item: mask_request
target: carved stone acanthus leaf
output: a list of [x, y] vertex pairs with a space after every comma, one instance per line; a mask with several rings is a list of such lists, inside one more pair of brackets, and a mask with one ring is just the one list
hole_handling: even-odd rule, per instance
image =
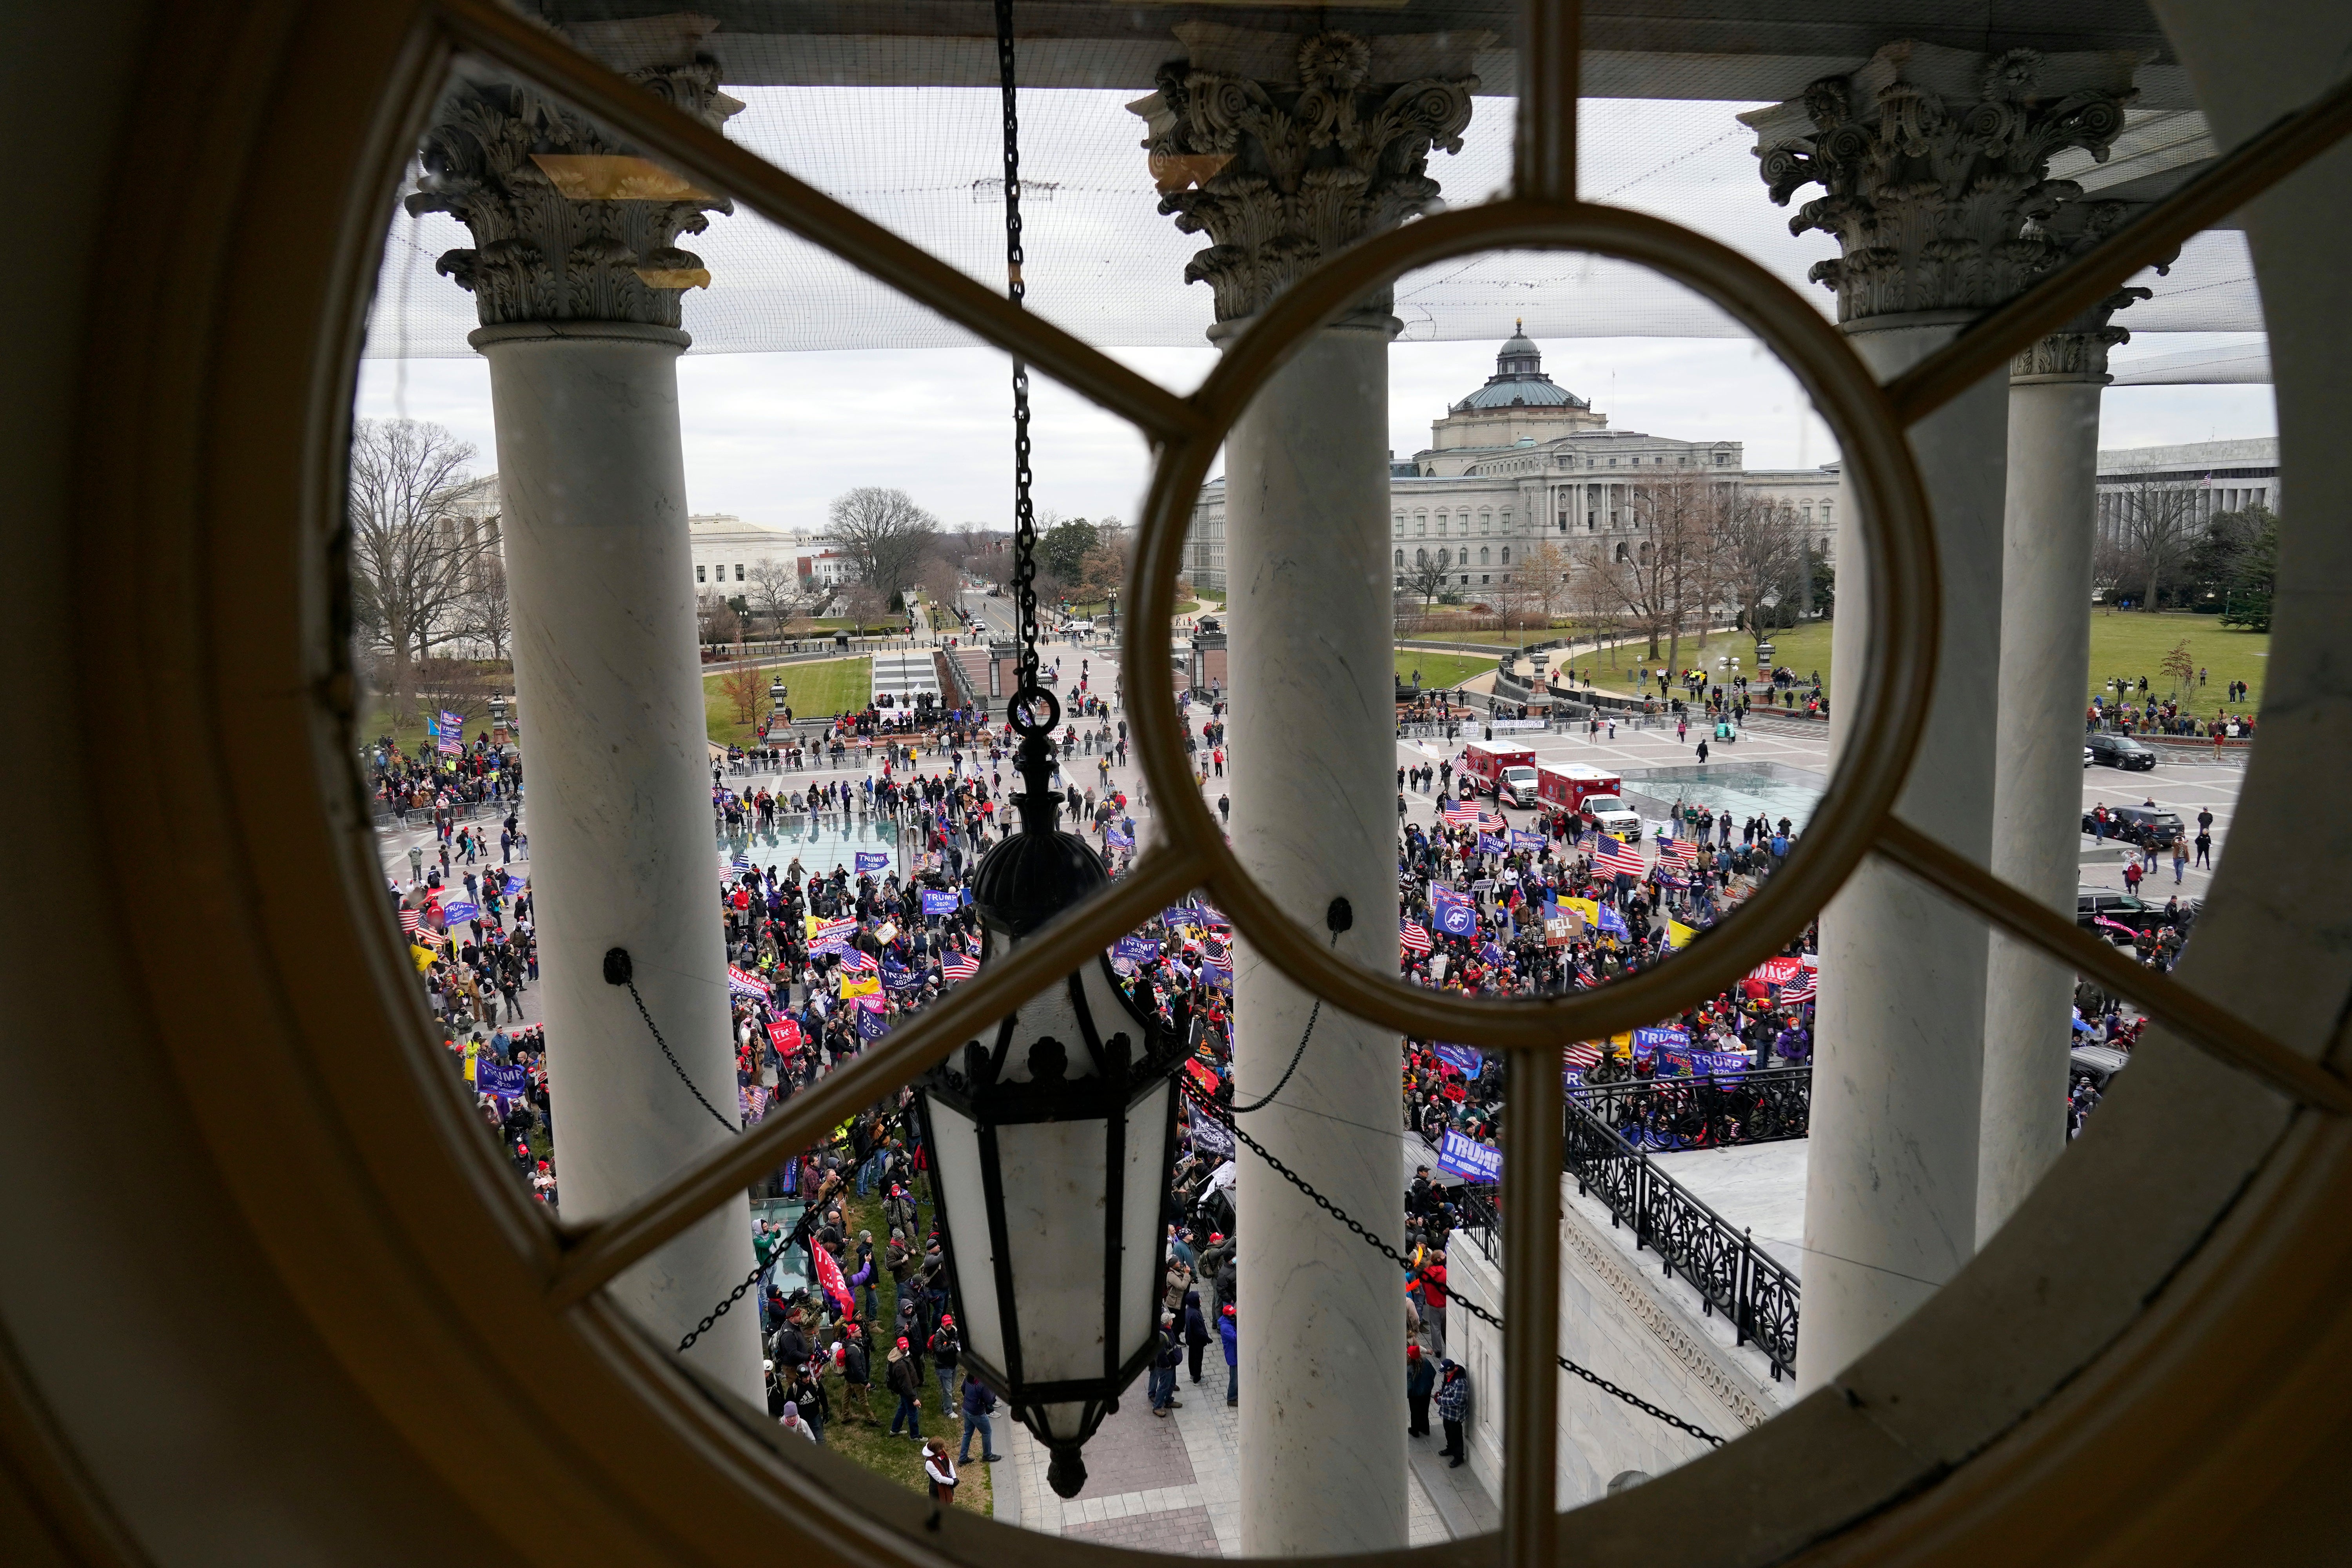
[[[565, 184], [577, 190], [579, 155], [607, 158], [625, 171], [631, 151], [567, 109], [524, 85], [464, 82], [447, 96], [419, 153], [424, 172], [404, 204], [410, 213], [447, 212], [469, 227], [476, 246], [445, 252], [436, 268], [475, 295], [482, 325], [551, 321], [619, 321], [677, 328], [683, 288], [709, 282], [700, 257], [674, 244], [679, 233], [703, 233], [709, 211], [731, 213], [731, 204], [677, 181], [653, 180], [651, 187], [677, 193], [656, 198], [569, 199], [537, 158], [568, 159], [573, 166], [552, 165]], [[718, 90], [718, 67], [708, 60], [627, 73], [627, 79], [714, 127], [742, 105]]]
[[2081, 193], [2079, 185], [2046, 177], [2050, 156], [2062, 149], [2081, 146], [2103, 162], [2137, 90], [2117, 81], [2110, 56], [2087, 68], [2070, 56], [2062, 70], [2035, 50], [2019, 49], [1988, 59], [1921, 45], [1891, 45], [1854, 77], [1818, 80], [1797, 100], [1739, 117], [1759, 131], [1759, 171], [1778, 205], [1810, 183], [1826, 193], [1801, 206], [1790, 225], [1792, 234], [1819, 229], [1840, 240], [1842, 258], [1815, 264], [1809, 277], [1836, 290], [1841, 321], [1920, 311], [1985, 309], [2008, 300], [2065, 258], [2067, 247], [2034, 226]]
[[[2011, 380], [2074, 380], [2103, 383], [2108, 379], [2107, 350], [2130, 339], [2128, 329], [2109, 323], [2114, 312], [2153, 296], [2152, 289], [2127, 286], [2110, 294], [2070, 321], [2064, 329], [2038, 341], [2012, 361]], [[2069, 260], [2095, 247], [2125, 222], [2134, 210], [2131, 204], [2109, 200], [2062, 200], [2054, 213], [2029, 225], [2028, 233], [2059, 247], [2062, 260]], [[2177, 248], [2154, 268], [2160, 276], [2168, 271]]]
[[1299, 45], [1296, 84], [1253, 80], [1174, 64], [1161, 68], [1158, 92], [1132, 106], [1150, 125], [1146, 142], [1154, 170], [1192, 173], [1198, 184], [1164, 192], [1158, 208], [1186, 233], [1206, 233], [1213, 242], [1188, 263], [1185, 280], [1210, 283], [1219, 321], [1248, 317], [1324, 257], [1425, 210], [1436, 201], [1441, 187], [1426, 174], [1430, 151], [1459, 152], [1478, 83], [1476, 77], [1430, 78], [1395, 85], [1369, 84], [1371, 47], [1360, 37], [1333, 31], [1307, 37]]

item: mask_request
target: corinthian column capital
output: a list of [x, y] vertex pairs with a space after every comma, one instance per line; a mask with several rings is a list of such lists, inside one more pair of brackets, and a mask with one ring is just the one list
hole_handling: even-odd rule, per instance
[[[684, 289], [709, 286], [711, 277], [698, 256], [674, 245], [679, 233], [703, 233], [709, 212], [732, 213], [731, 205], [635, 153], [590, 122], [528, 86], [461, 80], [445, 99], [419, 153], [423, 173], [404, 205], [410, 213], [447, 212], [469, 227], [476, 245], [445, 252], [436, 268], [475, 295], [482, 325], [563, 321], [630, 322], [677, 329]], [[691, 64], [627, 71], [626, 79], [716, 128], [743, 105], [718, 89], [717, 65], [698, 59]]]
[[[2109, 294], [2056, 332], [2038, 341], [2012, 361], [2011, 384], [2053, 381], [2107, 382], [2107, 350], [2130, 340], [2129, 329], [2110, 323], [2115, 313], [2153, 295], [2152, 289], [2128, 286]], [[2136, 204], [2109, 200], [2062, 199], [2053, 213], [2029, 225], [2030, 236], [2057, 247], [2060, 260], [2068, 260], [2096, 245], [2132, 216]], [[2166, 273], [2178, 250], [2177, 247], [2155, 266], [2158, 275]]]
[[2103, 162], [2137, 90], [2129, 84], [2134, 59], [2112, 54], [2045, 55], [2023, 48], [1994, 56], [1906, 41], [1884, 47], [1860, 72], [1815, 81], [1801, 97], [1738, 117], [1759, 134], [1755, 153], [1773, 202], [1785, 205], [1801, 187], [1818, 184], [1825, 194], [1802, 205], [1790, 225], [1792, 234], [1819, 229], [1838, 238], [1842, 256], [1815, 265], [1810, 278], [1836, 290], [1841, 321], [1913, 312], [1986, 309], [2003, 302], [2064, 258], [2067, 247], [2034, 226], [2082, 191], [2071, 182], [2048, 178], [2048, 160], [2062, 148], [2084, 148]]
[[[1210, 283], [1219, 322], [1247, 317], [1325, 257], [1434, 205], [1441, 187], [1426, 172], [1431, 151], [1459, 152], [1479, 79], [1444, 67], [1470, 51], [1456, 40], [1378, 39], [1336, 31], [1298, 37], [1195, 26], [1179, 29], [1192, 57], [1161, 68], [1159, 91], [1129, 106], [1147, 121], [1151, 168], [1162, 196], [1158, 208], [1186, 233], [1206, 233], [1213, 243], [1188, 263], [1185, 280]], [[1381, 68], [1408, 62], [1437, 65], [1438, 72], [1402, 79]]]

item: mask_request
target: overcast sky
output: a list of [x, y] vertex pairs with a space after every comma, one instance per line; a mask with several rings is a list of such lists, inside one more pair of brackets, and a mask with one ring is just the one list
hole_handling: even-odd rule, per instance
[[[969, 522], [1002, 529], [1010, 517], [1010, 363], [988, 349], [687, 355], [679, 370], [690, 506], [780, 528], [821, 526], [830, 499], [858, 484], [904, 488], [950, 528]], [[1727, 339], [1578, 339], [1542, 343], [1546, 373], [1611, 416], [1612, 426], [1682, 438], [1742, 440], [1749, 468], [1814, 466], [1836, 456], [1830, 434], [1780, 364], [1754, 343]], [[1076, 516], [1135, 518], [1149, 468], [1143, 443], [1129, 426], [1039, 379], [1033, 427], [1037, 503]], [[2111, 447], [2274, 435], [2269, 385], [2112, 387], [2104, 397], [2101, 446]], [[478, 447], [478, 472], [496, 468], [486, 365], [479, 360], [363, 361], [357, 407], [364, 416], [406, 416], [446, 425]], [[1391, 350], [1390, 445], [1402, 457], [1429, 445], [1429, 422], [1493, 373], [1495, 344], [1402, 342]], [[1215, 356], [1206, 348], [1113, 350], [1123, 360], [1180, 392], [1195, 386]], [[2202, 334], [2165, 334], [2142, 340], [2158, 353], [2199, 345]]]

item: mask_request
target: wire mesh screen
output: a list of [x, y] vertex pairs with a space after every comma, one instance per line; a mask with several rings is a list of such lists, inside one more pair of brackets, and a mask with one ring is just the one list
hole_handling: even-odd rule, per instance
[[[1185, 282], [1185, 263], [1208, 242], [1160, 216], [1130, 91], [1041, 88], [1022, 94], [1028, 306], [1088, 342], [1106, 347], [1200, 346], [1213, 316], [1208, 286]], [[992, 286], [1003, 283], [999, 102], [991, 89], [957, 87], [757, 87], [729, 89], [747, 105], [726, 124], [727, 135]], [[1754, 103], [1590, 98], [1582, 103], [1580, 187], [1586, 196], [1668, 216], [1758, 259], [1829, 314], [1833, 299], [1805, 274], [1835, 248], [1824, 234], [1793, 236], [1758, 177], [1753, 134], [1732, 118]], [[956, 346], [973, 342], [968, 334], [805, 242], [742, 210], [688, 241], [713, 274], [710, 289], [688, 291], [682, 310], [697, 353]], [[1395, 307], [1408, 341], [1498, 340], [1521, 321], [1535, 337], [1738, 336], [1736, 326], [1706, 302], [1636, 268], [1601, 258], [1519, 252], [1435, 268], [1398, 280]], [[373, 358], [465, 357], [475, 321], [472, 298], [435, 269], [439, 256], [472, 242], [455, 219], [436, 214], [393, 218], [366, 353]], [[2242, 234], [2220, 230], [2198, 237], [2166, 277], [2141, 276], [2156, 295], [2116, 318], [2136, 333], [2261, 331], [2262, 316]], [[1487, 200], [1507, 184], [1514, 100], [1480, 97], [1459, 154], [1433, 154], [1428, 168], [1452, 204]]]

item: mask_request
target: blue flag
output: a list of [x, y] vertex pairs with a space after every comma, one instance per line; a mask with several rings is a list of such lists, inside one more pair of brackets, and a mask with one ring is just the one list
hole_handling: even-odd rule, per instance
[[1442, 933], [1454, 936], [1472, 936], [1476, 932], [1476, 918], [1475, 905], [1450, 889], [1438, 885], [1432, 888], [1433, 923]]
[[884, 987], [893, 990], [917, 989], [923, 982], [919, 973], [903, 967], [887, 957], [880, 963], [880, 977]]
[[854, 872], [860, 875], [871, 873], [886, 872], [892, 867], [893, 858], [888, 852], [877, 851], [856, 851], [854, 857]]
[[1475, 1182], [1485, 1183], [1499, 1182], [1503, 1153], [1499, 1148], [1480, 1142], [1449, 1127], [1444, 1131], [1438, 1156], [1438, 1168]]
[[478, 1092], [499, 1097], [517, 1098], [526, 1096], [529, 1090], [528, 1073], [525, 1068], [501, 1065], [487, 1058], [477, 1062], [475, 1086]]
[[1599, 905], [1600, 925], [1602, 931], [1630, 939], [1630, 930], [1625, 921], [1613, 906], [1603, 903]]
[[1139, 964], [1151, 963], [1160, 956], [1160, 946], [1157, 942], [1129, 935], [1119, 938], [1113, 945], [1112, 952], [1114, 957]]
[[961, 904], [957, 891], [926, 889], [921, 892], [921, 910], [925, 916], [953, 914]]
[[1108, 847], [1115, 848], [1131, 848], [1135, 846], [1132, 837], [1116, 828], [1108, 828], [1106, 832], [1106, 842]]
[[1507, 846], [1503, 838], [1481, 832], [1477, 837], [1476, 845], [1477, 853], [1505, 854]]
[[1233, 970], [1228, 966], [1203, 963], [1201, 973], [1202, 980], [1215, 988], [1231, 991], [1234, 985]]
[[476, 904], [461, 900], [446, 904], [444, 909], [445, 922], [450, 924], [478, 920], [481, 911]]
[[1508, 963], [1508, 954], [1496, 942], [1490, 939], [1480, 949], [1480, 957], [1489, 964], [1500, 965]]
[[888, 1032], [888, 1025], [880, 1011], [861, 1007], [855, 1009], [856, 1032], [861, 1038], [867, 1041], [878, 1039]]
[[1541, 848], [1549, 842], [1547, 836], [1540, 832], [1514, 828], [1509, 831], [1509, 842], [1513, 847]]
[[509, 873], [505, 878], [502, 891], [509, 896], [520, 895], [524, 889], [525, 885], [522, 879]]
[[1466, 1079], [1476, 1079], [1483, 1072], [1483, 1055], [1476, 1047], [1440, 1043], [1434, 1046], [1434, 1054], [1438, 1059], [1459, 1069]]

